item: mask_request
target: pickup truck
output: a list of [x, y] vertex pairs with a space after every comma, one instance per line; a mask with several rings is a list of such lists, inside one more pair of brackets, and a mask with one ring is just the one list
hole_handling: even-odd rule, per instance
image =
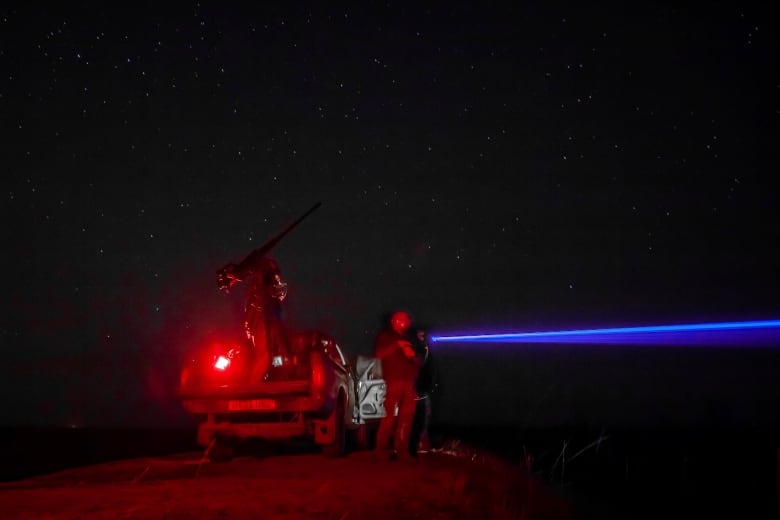
[[368, 447], [377, 423], [384, 415], [384, 383], [373, 359], [358, 357], [359, 374], [334, 339], [318, 331], [301, 331], [289, 333], [292, 356], [289, 365], [276, 371], [276, 360], [270, 360], [271, 367], [265, 377], [259, 378], [251, 375], [252, 358], [249, 352], [239, 346], [217, 345], [188, 357], [180, 373], [179, 395], [183, 408], [198, 419], [197, 443], [206, 449], [206, 456], [211, 460], [230, 460], [236, 441], [251, 438], [270, 440], [308, 439], [321, 446], [326, 455], [337, 457], [346, 454], [347, 436], [352, 434], [358, 447]]

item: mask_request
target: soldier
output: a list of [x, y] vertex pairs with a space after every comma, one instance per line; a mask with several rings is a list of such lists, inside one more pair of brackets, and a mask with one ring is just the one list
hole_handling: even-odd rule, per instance
[[[407, 334], [411, 324], [410, 314], [404, 311], [396, 311], [391, 315], [389, 327], [378, 334], [375, 343], [375, 355], [381, 362], [383, 378], [386, 386], [385, 406], [386, 416], [381, 420], [376, 439], [376, 450], [379, 457], [403, 460], [414, 460], [409, 451], [410, 434], [414, 418], [416, 402], [415, 384], [420, 366], [420, 359], [417, 355]], [[393, 441], [393, 451], [390, 450], [391, 437]]]
[[226, 293], [237, 283], [251, 279], [251, 285], [245, 305], [244, 331], [252, 347], [254, 358], [253, 368], [250, 377], [252, 381], [269, 378], [269, 367], [284, 367], [290, 363], [289, 349], [286, 332], [281, 319], [281, 305], [287, 294], [287, 284], [282, 281], [280, 271], [276, 261], [256, 250], [239, 264], [229, 264], [217, 271], [217, 282], [219, 289]]
[[[244, 330], [250, 344], [254, 359], [250, 376], [252, 382], [277, 376], [284, 377], [290, 368], [290, 351], [287, 333], [281, 319], [281, 304], [287, 295], [287, 284], [282, 281], [279, 268], [275, 260], [268, 256], [268, 252], [285, 236], [322, 204], [318, 202], [300, 217], [289, 225], [280, 233], [252, 252], [238, 264], [228, 264], [217, 271], [217, 285], [220, 290], [227, 293], [235, 284], [251, 278], [252, 282], [245, 306]], [[275, 368], [272, 375], [269, 367]]]
[[421, 365], [415, 386], [416, 394], [416, 408], [410, 443], [410, 451], [413, 455], [429, 452], [430, 446], [429, 428], [431, 419], [433, 394], [438, 387], [438, 375], [424, 329], [419, 328], [414, 336], [414, 347], [421, 360]]

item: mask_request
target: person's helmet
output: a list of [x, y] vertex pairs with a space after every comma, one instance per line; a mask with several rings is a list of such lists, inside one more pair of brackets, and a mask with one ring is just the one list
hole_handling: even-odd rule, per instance
[[390, 320], [390, 324], [393, 329], [397, 332], [402, 334], [406, 332], [412, 324], [412, 320], [410, 314], [405, 311], [395, 311], [391, 316]]

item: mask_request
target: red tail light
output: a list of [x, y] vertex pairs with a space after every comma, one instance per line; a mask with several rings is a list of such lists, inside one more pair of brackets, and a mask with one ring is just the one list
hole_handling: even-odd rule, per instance
[[314, 388], [324, 388], [325, 384], [325, 369], [321, 355], [313, 354], [311, 358], [312, 384]]
[[218, 356], [214, 364], [215, 369], [224, 370], [230, 365], [230, 359], [224, 356]]
[[235, 359], [240, 353], [240, 346], [229, 348], [218, 343], [213, 347], [216, 352], [214, 352], [213, 363], [213, 368], [220, 371], [224, 371], [228, 369]]

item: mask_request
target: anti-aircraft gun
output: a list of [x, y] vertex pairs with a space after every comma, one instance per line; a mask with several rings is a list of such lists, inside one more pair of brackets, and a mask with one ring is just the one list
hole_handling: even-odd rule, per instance
[[[296, 220], [291, 223], [278, 234], [270, 239], [260, 247], [251, 252], [247, 257], [238, 264], [230, 264], [217, 271], [217, 280], [218, 288], [224, 292], [228, 292], [230, 288], [235, 282], [253, 275], [260, 268], [270, 252], [280, 241], [306, 218], [322, 205], [318, 202]], [[239, 274], [241, 278], [236, 279]]]
[[[267, 255], [282, 239], [322, 204], [318, 203], [237, 264], [229, 264], [217, 272], [218, 288], [226, 292], [236, 283], [251, 278], [259, 287], [259, 292], [250, 289], [245, 330], [254, 342], [253, 349], [247, 349], [246, 340], [220, 342], [194, 351], [186, 360], [180, 374], [179, 395], [184, 409], [198, 419], [197, 443], [206, 448], [206, 455], [212, 460], [231, 459], [236, 442], [250, 438], [273, 440], [307, 438], [320, 445], [327, 455], [338, 456], [345, 454], [347, 433], [355, 435], [358, 445], [364, 445], [369, 427], [384, 416], [383, 391], [371, 417], [361, 416], [359, 383], [353, 367], [340, 346], [331, 336], [318, 330], [282, 330], [286, 352], [273, 351], [272, 339], [265, 343], [268, 360], [258, 362], [259, 341], [262, 341], [259, 325], [251, 320], [259, 319], [250, 306], [259, 305], [261, 317], [271, 311], [267, 307], [275, 299], [281, 302], [286, 294], [286, 287], [278, 276], [278, 269]], [[262, 337], [269, 338], [268, 330], [263, 329]], [[275, 371], [267, 366], [287, 369]], [[267, 377], [271, 370], [275, 376]]]

